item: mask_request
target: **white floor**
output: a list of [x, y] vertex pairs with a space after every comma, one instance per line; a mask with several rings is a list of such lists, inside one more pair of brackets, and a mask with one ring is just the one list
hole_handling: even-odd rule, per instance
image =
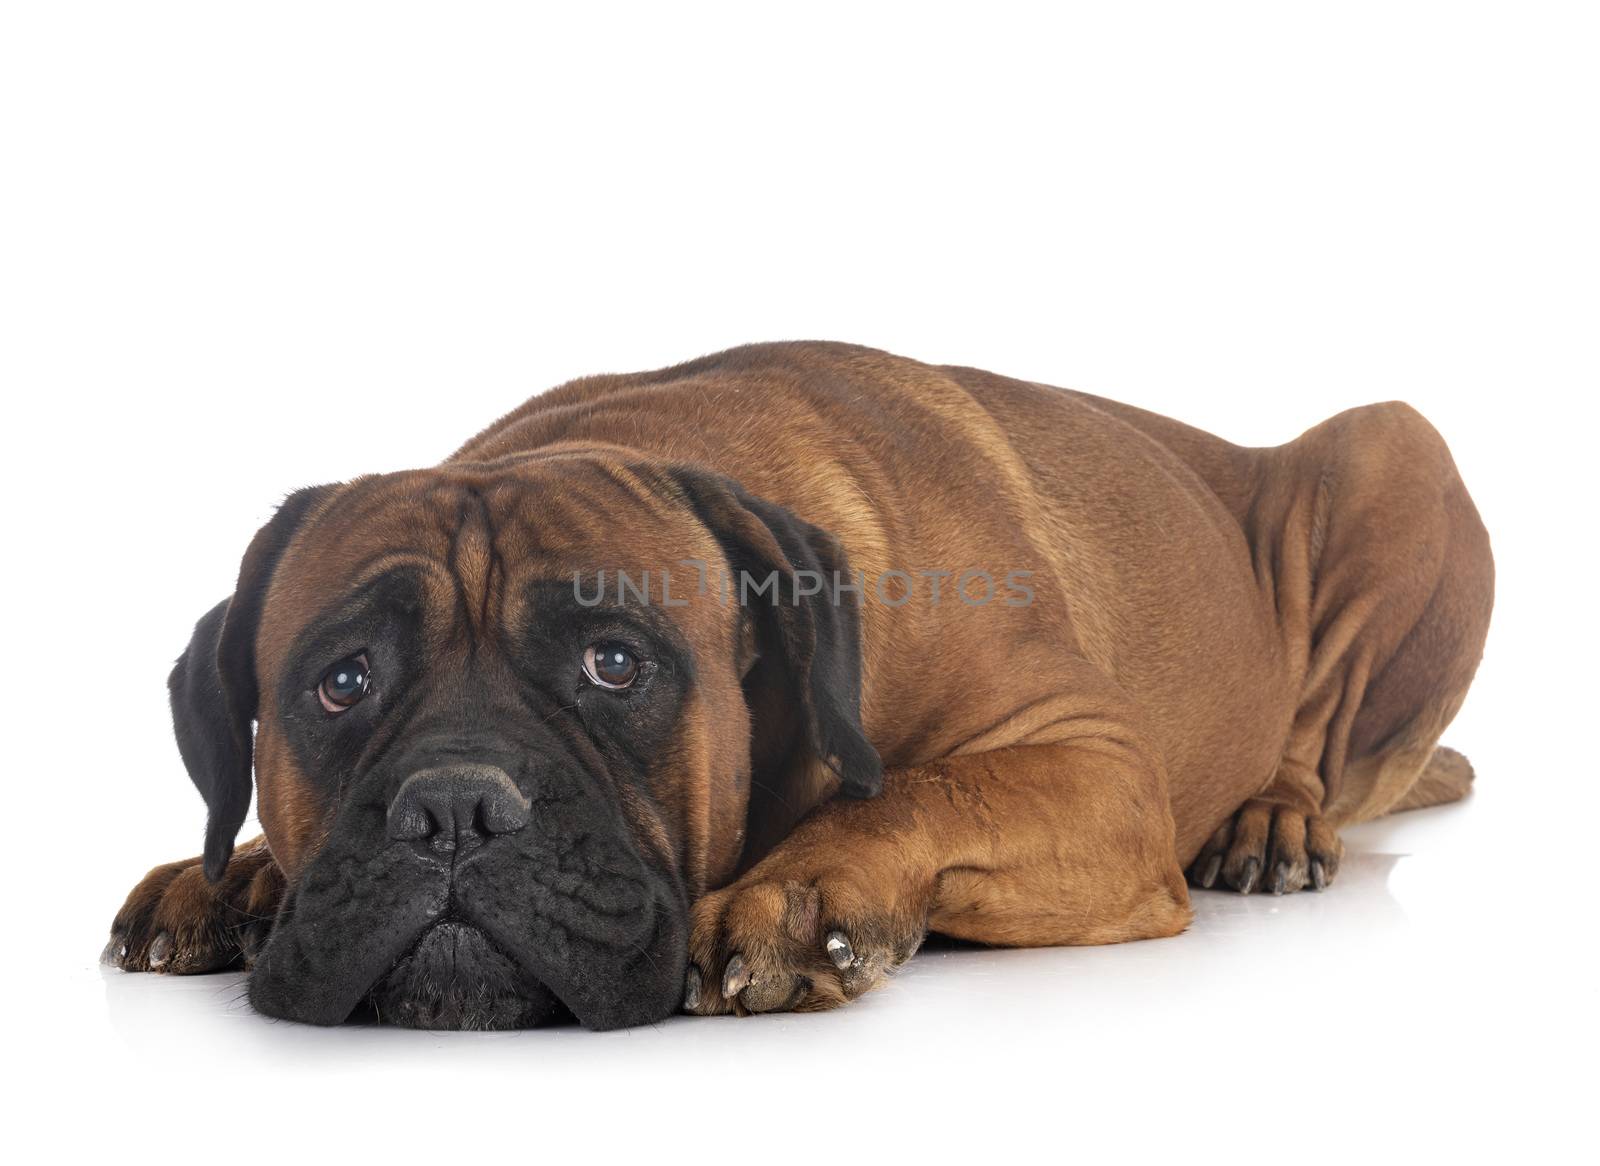
[[1504, 786], [1480, 779], [1480, 793], [1462, 806], [1412, 813], [1350, 831], [1348, 862], [1330, 891], [1279, 898], [1200, 892], [1195, 925], [1179, 938], [1099, 949], [996, 951], [936, 946], [918, 956], [887, 989], [842, 1011], [818, 1016], [672, 1021], [653, 1028], [599, 1035], [571, 1029], [502, 1034], [435, 1034], [375, 1028], [323, 1030], [263, 1020], [243, 1005], [241, 976], [151, 977], [98, 969], [86, 935], [77, 964], [22, 1010], [23, 1029], [42, 1022], [66, 1030], [26, 1068], [38, 1093], [21, 1112], [52, 1133], [117, 1160], [167, 1157], [193, 1139], [231, 1138], [266, 1121], [288, 1123], [283, 1148], [374, 1150], [491, 1129], [525, 1129], [533, 1159], [562, 1146], [574, 1154], [670, 1146], [735, 1162], [934, 1149], [988, 1152], [1031, 1147], [1061, 1155], [1169, 1147], [1189, 1158], [1320, 1160], [1351, 1154], [1542, 1149], [1563, 1160], [1594, 1144], [1573, 1123], [1593, 1103], [1594, 978], [1582, 952], [1587, 888], [1551, 883], [1525, 848], [1512, 864], [1498, 862], [1499, 838], [1531, 827]]

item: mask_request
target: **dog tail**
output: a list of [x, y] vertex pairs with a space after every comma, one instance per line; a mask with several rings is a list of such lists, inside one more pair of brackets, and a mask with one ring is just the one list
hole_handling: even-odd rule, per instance
[[1469, 793], [1475, 776], [1473, 767], [1462, 753], [1440, 745], [1435, 750], [1415, 782], [1389, 812], [1397, 812], [1446, 804], [1460, 800]]

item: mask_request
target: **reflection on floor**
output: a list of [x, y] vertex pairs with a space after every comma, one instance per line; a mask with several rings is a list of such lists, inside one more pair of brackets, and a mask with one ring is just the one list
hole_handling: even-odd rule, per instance
[[[1537, 1064], [1541, 1042], [1560, 1039], [1573, 1023], [1559, 1001], [1593, 993], [1579, 966], [1552, 957], [1538, 997], [1525, 993], [1527, 949], [1503, 942], [1507, 931], [1535, 938], [1565, 934], [1540, 922], [1553, 909], [1477, 859], [1493, 828], [1485, 806], [1477, 802], [1403, 816], [1349, 831], [1347, 859], [1333, 888], [1281, 897], [1198, 891], [1194, 926], [1177, 938], [1101, 948], [995, 951], [935, 940], [881, 992], [835, 1013], [704, 1020], [679, 1017], [650, 1028], [596, 1035], [574, 1028], [498, 1034], [425, 1033], [384, 1028], [317, 1029], [264, 1020], [248, 1010], [240, 975], [176, 978], [84, 970], [77, 1001], [86, 1049], [153, 1081], [213, 1064], [239, 1080], [332, 1075], [359, 1098], [379, 1080], [488, 1097], [583, 1083], [646, 1106], [695, 1105], [710, 1089], [795, 1091], [924, 1108], [953, 1088], [963, 1104], [1027, 1108], [1040, 1121], [1067, 1106], [1074, 1122], [1126, 1122], [1142, 1136], [1160, 1134], [1147, 1124], [1215, 1121], [1215, 1106], [1266, 1106], [1283, 1123], [1307, 1105], [1324, 1112], [1411, 1114], [1459, 1109], [1461, 1097], [1534, 1091], [1520, 1065]], [[1414, 1132], [1436, 1150], [1442, 1132], [1418, 1124]], [[1346, 1124], [1326, 1137], [1355, 1139], [1362, 1126]], [[1567, 1084], [1535, 1091], [1546, 1105]]]

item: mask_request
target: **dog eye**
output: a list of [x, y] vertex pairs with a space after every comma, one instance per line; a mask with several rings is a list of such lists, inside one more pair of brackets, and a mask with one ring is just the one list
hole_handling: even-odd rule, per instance
[[370, 672], [368, 662], [364, 653], [343, 659], [331, 667], [318, 684], [317, 694], [324, 709], [330, 713], [339, 713], [357, 703], [366, 696], [370, 687]]
[[585, 674], [595, 684], [608, 689], [621, 689], [629, 687], [633, 683], [639, 672], [639, 663], [628, 649], [617, 643], [603, 642], [591, 646], [584, 651], [583, 666]]

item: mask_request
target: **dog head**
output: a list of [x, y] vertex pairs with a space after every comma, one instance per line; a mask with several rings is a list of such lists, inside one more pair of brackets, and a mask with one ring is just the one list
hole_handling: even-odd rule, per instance
[[842, 550], [828, 534], [714, 474], [590, 452], [441, 467], [304, 490], [289, 497], [244, 553], [236, 593], [202, 618], [170, 681], [179, 750], [208, 807], [205, 871], [220, 878], [255, 789], [267, 839], [289, 885], [277, 923], [251, 974], [250, 1000], [268, 1015], [328, 1024], [370, 1008], [378, 1019], [426, 1027], [518, 1027], [572, 1014], [594, 1029], [652, 1021], [673, 1012], [681, 996], [689, 902], [754, 859], [750, 837], [770, 834], [752, 785], [811, 802], [835, 792], [866, 797], [881, 785], [881, 763], [860, 729], [858, 611], [832, 591], [795, 586], [797, 573], [849, 577]]

